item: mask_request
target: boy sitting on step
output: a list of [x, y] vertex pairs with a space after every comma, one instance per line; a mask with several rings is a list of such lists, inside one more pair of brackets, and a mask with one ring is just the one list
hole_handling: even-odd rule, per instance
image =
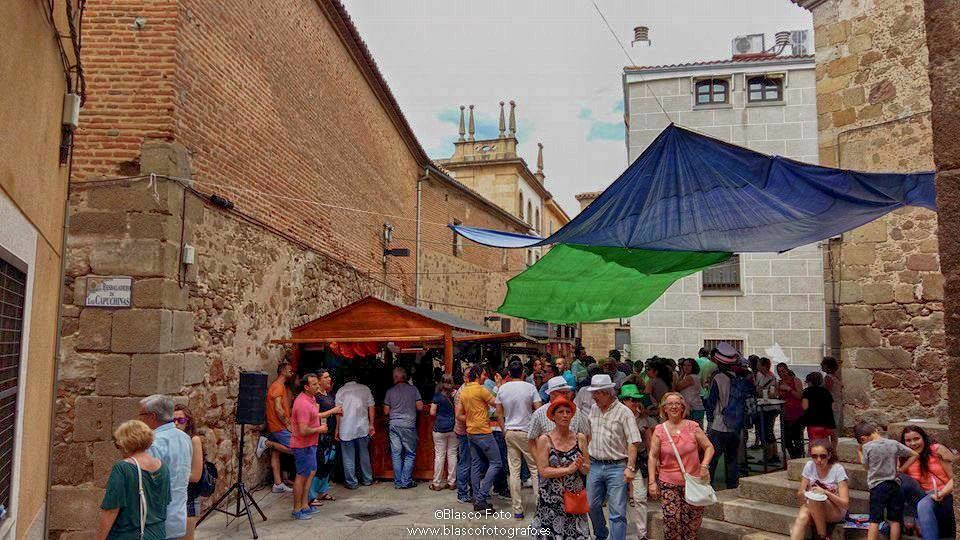
[[880, 526], [885, 519], [890, 523], [890, 540], [900, 540], [905, 501], [897, 477], [899, 458], [907, 458], [901, 468], [905, 470], [917, 460], [919, 454], [897, 441], [881, 437], [875, 425], [868, 422], [862, 422], [854, 427], [854, 435], [860, 445], [858, 452], [860, 460], [867, 470], [867, 482], [869, 490], [869, 519], [868, 540], [878, 540]]

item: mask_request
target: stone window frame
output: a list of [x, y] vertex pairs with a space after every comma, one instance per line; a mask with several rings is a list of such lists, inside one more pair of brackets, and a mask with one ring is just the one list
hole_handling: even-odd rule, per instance
[[[735, 90], [734, 79], [732, 75], [704, 75], [706, 76], [691, 77], [692, 110], [699, 110], [721, 108], [731, 108], [733, 105], [733, 99], [732, 95]], [[699, 86], [710, 80], [710, 96], [713, 96], [713, 88], [714, 81], [721, 81], [726, 88], [724, 101], [712, 101], [705, 103], [699, 103]]]
[[[748, 344], [746, 336], [739, 333], [735, 332], [728, 334], [705, 333], [702, 337], [702, 342], [701, 346], [710, 350], [723, 340], [729, 343], [743, 356], [747, 356]], [[739, 343], [739, 348], [736, 347]]]
[[[10, 400], [11, 412], [14, 421], [8, 427], [10, 435], [6, 442], [0, 441], [0, 447], [9, 445], [9, 451], [5, 452], [6, 457], [0, 464], [0, 477], [6, 476], [5, 485], [0, 487], [7, 491], [5, 506], [8, 513], [3, 522], [14, 522], [14, 512], [18, 506], [19, 476], [20, 439], [22, 434], [24, 397], [23, 387], [26, 362], [25, 351], [26, 325], [28, 313], [28, 296], [30, 285], [28, 281], [29, 267], [20, 263], [18, 259], [12, 256], [4, 256], [4, 250], [0, 250], [0, 326], [12, 335], [8, 343], [11, 347], [12, 364], [8, 366], [13, 372], [9, 380], [14, 385], [6, 390], [0, 391], [0, 400]], [[0, 433], [7, 430], [0, 427]]]
[[[0, 192], [0, 216], [5, 216], [0, 219], [0, 258], [26, 274], [27, 278], [21, 336], [15, 425], [21, 429], [25, 423], [27, 374], [30, 368], [30, 344], [35, 278], [37, 259], [36, 249], [38, 232], [21, 214], [15, 211], [11, 214], [8, 210], [14, 209], [13, 203]], [[29, 480], [22, 476], [23, 458], [25, 447], [23, 438], [15, 435], [12, 460], [11, 489], [10, 505], [7, 509], [7, 518], [0, 522], [0, 538], [7, 538], [18, 526], [20, 506], [22, 499], [20, 493], [23, 482]]]
[[[462, 236], [455, 231], [453, 231], [452, 248], [452, 252], [454, 256], [459, 257], [463, 254], [464, 248]], [[453, 219], [453, 225], [456, 226], [462, 225], [462, 222], [458, 219]]]
[[[700, 272], [701, 296], [743, 296], [743, 278], [742, 261], [739, 254], [733, 254], [728, 260], [705, 269]], [[736, 282], [733, 278], [725, 279], [721, 276], [708, 282], [708, 275], [721, 274], [734, 265], [736, 266], [735, 275]]]
[[[786, 93], [788, 86], [788, 72], [757, 72], [753, 73], [743, 73], [744, 106], [749, 107], [779, 106], [783, 106], [787, 105], [786, 98]], [[763, 77], [767, 79], [780, 80], [780, 99], [776, 100], [761, 100], [751, 101], [750, 94], [749, 82], [751, 78]]]

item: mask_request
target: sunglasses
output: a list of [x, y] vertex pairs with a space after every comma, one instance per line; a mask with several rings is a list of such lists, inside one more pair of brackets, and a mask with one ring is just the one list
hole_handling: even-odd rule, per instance
[[189, 419], [185, 417], [180, 417], [182, 418], [176, 418], [175, 417], [174, 422], [178, 424], [187, 424], [189, 421]]
[[828, 454], [811, 454], [811, 458], [816, 459], [826, 459], [830, 458]]

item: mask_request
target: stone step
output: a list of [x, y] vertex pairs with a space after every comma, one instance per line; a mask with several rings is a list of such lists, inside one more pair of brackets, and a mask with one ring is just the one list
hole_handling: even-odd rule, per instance
[[[747, 527], [755, 527], [768, 533], [781, 534], [788, 534], [794, 522], [799, 511], [799, 506], [787, 506], [747, 499], [737, 499], [724, 502], [724, 514], [726, 522]], [[867, 531], [858, 529], [845, 529], [837, 524], [833, 529], [831, 536], [831, 540], [860, 539], [867, 538]], [[905, 540], [915, 539], [911, 536], [901, 536]]]
[[787, 506], [749, 499], [738, 498], [723, 503], [724, 520], [729, 523], [757, 528], [764, 531], [780, 534], [789, 534], [790, 529], [799, 511], [798, 505]]
[[840, 462], [855, 464], [861, 462], [858, 458], [858, 451], [859, 445], [856, 440], [850, 437], [842, 437], [838, 439], [838, 448], [837, 457]]
[[[697, 540], [788, 540], [788, 536], [768, 532], [746, 526], [734, 524], [705, 517], [697, 535]], [[663, 539], [663, 519], [660, 511], [650, 513], [648, 524], [648, 537], [652, 539]]]
[[[770, 474], [740, 478], [739, 494], [740, 498], [788, 506], [799, 506], [797, 492], [801, 482], [789, 479], [787, 471], [780, 471]], [[850, 509], [851, 513], [869, 513], [869, 492], [849, 489]]]
[[704, 517], [720, 521], [724, 521], [723, 510], [723, 504], [724, 502], [737, 499], [739, 495], [737, 489], [726, 489], [716, 491], [718, 499], [718, 504], [705, 507]]
[[[855, 463], [841, 463], [845, 469], [850, 480], [849, 487], [855, 490], [867, 490], [866, 475], [866, 471], [863, 465]], [[797, 458], [789, 461], [787, 471], [789, 480], [799, 481], [801, 477], [802, 471], [809, 458]]]

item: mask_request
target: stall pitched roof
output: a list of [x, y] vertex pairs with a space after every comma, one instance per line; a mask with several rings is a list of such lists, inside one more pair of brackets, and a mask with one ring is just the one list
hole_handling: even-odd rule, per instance
[[490, 333], [491, 329], [481, 324], [446, 313], [409, 305], [384, 301], [398, 308], [426, 317], [457, 330], [472, 332]]
[[407, 336], [430, 336], [441, 335], [447, 330], [457, 334], [486, 334], [492, 332], [488, 327], [450, 314], [388, 301], [369, 296], [293, 329], [291, 333], [293, 338], [345, 338], [380, 337], [395, 339]]

